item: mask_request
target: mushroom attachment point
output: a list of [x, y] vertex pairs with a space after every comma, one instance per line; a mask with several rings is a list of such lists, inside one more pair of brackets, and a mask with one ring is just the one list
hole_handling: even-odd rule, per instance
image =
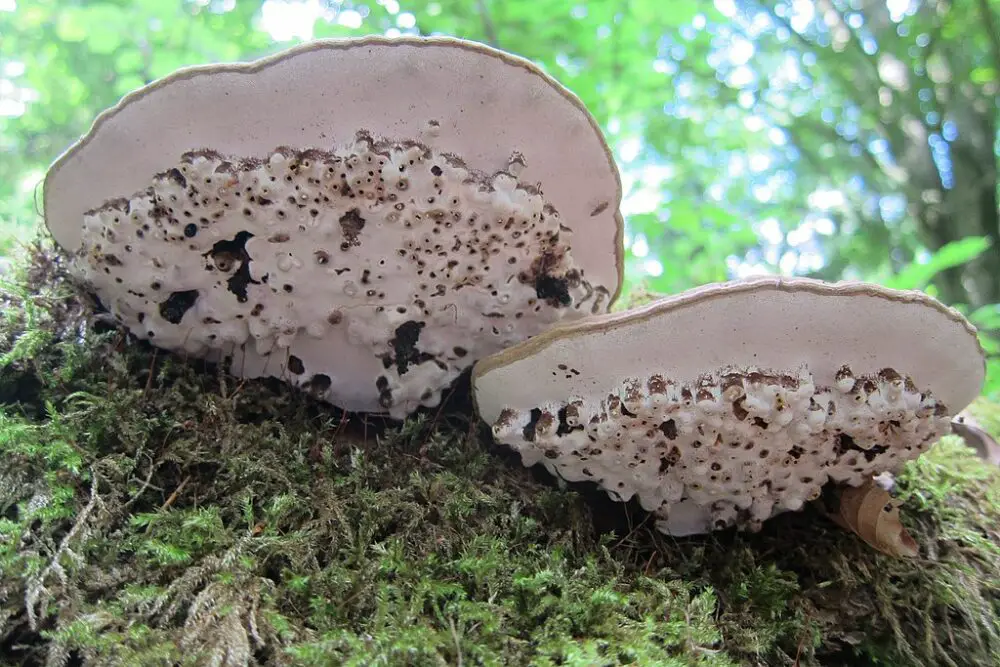
[[45, 219], [55, 239], [73, 255], [73, 269], [132, 332], [157, 346], [215, 360], [228, 359], [234, 372], [244, 377], [277, 376], [348, 410], [388, 413], [399, 419], [420, 406], [436, 406], [444, 390], [475, 361], [538, 334], [555, 323], [606, 312], [621, 285], [620, 180], [604, 139], [579, 100], [526, 61], [465, 41], [430, 38], [316, 41], [256, 63], [188, 68], [132, 94], [97, 120], [91, 131], [52, 166], [45, 183]]
[[659, 530], [677, 536], [731, 527], [754, 530], [775, 513], [799, 509], [829, 481], [857, 487], [883, 471], [894, 472], [951, 430], [950, 419], [977, 396], [984, 380], [984, 356], [973, 328], [960, 314], [922, 293], [896, 291], [861, 283], [826, 283], [805, 279], [766, 278], [701, 287], [634, 310], [561, 325], [529, 341], [482, 360], [473, 371], [473, 389], [478, 413], [491, 426], [495, 439], [518, 450], [525, 465], [539, 464], [568, 481], [594, 481], [617, 501], [636, 497], [644, 509], [655, 513]]

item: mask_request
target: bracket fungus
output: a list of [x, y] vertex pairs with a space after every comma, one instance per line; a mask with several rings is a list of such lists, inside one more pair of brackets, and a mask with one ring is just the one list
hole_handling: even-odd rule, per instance
[[472, 373], [477, 412], [491, 427], [496, 440], [516, 448], [526, 466], [539, 463], [568, 481], [595, 481], [615, 499], [626, 501], [635, 496], [646, 510], [655, 513], [659, 530], [678, 536], [735, 526], [752, 531], [777, 512], [800, 509], [828, 480], [857, 487], [881, 471], [894, 471], [952, 430], [950, 420], [977, 396], [984, 380], [984, 357], [973, 327], [958, 313], [923, 293], [896, 291], [861, 283], [826, 283], [805, 279], [766, 278], [703, 286], [634, 310], [563, 325], [479, 362]]
[[186, 68], [133, 93], [98, 118], [90, 132], [55, 162], [45, 178], [44, 217], [55, 240], [74, 256], [74, 268], [115, 316], [137, 335], [161, 347], [213, 359], [231, 359], [233, 371], [245, 377], [278, 376], [346, 409], [403, 416], [422, 405], [435, 406], [445, 388], [476, 360], [544, 331], [557, 322], [605, 312], [620, 291], [622, 266], [621, 183], [606, 141], [579, 99], [527, 61], [481, 45], [445, 38], [365, 38], [311, 42], [257, 62]]

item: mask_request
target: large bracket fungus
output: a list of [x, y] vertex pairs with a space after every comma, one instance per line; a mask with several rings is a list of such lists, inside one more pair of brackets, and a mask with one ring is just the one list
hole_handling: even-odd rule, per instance
[[825, 283], [804, 279], [767, 278], [701, 287], [630, 311], [562, 325], [478, 363], [473, 373], [473, 387], [478, 414], [491, 426], [496, 439], [519, 450], [525, 465], [539, 463], [569, 481], [594, 481], [619, 501], [636, 497], [645, 509], [656, 513], [660, 530], [679, 536], [735, 525], [751, 530], [777, 512], [796, 509], [817, 496], [827, 480], [856, 486], [877, 473], [896, 470], [951, 430], [950, 419], [974, 399], [984, 382], [984, 357], [973, 327], [958, 313], [922, 293], [895, 291], [860, 283]]
[[579, 100], [527, 61], [473, 43], [439, 38], [365, 39], [316, 41], [254, 63], [187, 68], [132, 94], [98, 118], [90, 132], [52, 165], [45, 182], [44, 215], [53, 237], [75, 257], [75, 269], [123, 324], [158, 346], [210, 358], [231, 358], [234, 372], [247, 377], [274, 375], [308, 388], [342, 408], [403, 416], [421, 405], [435, 405], [444, 389], [476, 360], [540, 333], [557, 322], [605, 312], [621, 288], [622, 257], [619, 176], [603, 136]]

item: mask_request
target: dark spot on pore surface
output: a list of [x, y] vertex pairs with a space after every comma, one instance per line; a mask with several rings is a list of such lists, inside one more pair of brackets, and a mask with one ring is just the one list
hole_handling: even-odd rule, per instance
[[676, 424], [673, 419], [669, 419], [660, 424], [659, 429], [667, 439], [673, 440], [677, 438], [678, 432]]
[[745, 396], [741, 396], [732, 403], [733, 413], [737, 420], [741, 421], [745, 420], [749, 413], [744, 406]]
[[186, 187], [187, 183], [186, 179], [180, 170], [176, 168], [171, 168], [166, 174], [168, 179], [175, 182], [183, 188]]
[[188, 238], [194, 237], [197, 233], [197, 226], [193, 223], [188, 223], [184, 228], [184, 235]]
[[660, 459], [659, 472], [661, 474], [665, 473], [679, 461], [681, 457], [680, 450], [675, 445], [667, 454]]
[[198, 290], [174, 291], [167, 299], [159, 304], [159, 312], [161, 317], [172, 324], [176, 325], [180, 323], [184, 315], [190, 308], [194, 306], [199, 296]]
[[525, 440], [532, 443], [535, 439], [537, 423], [541, 417], [542, 413], [541, 409], [535, 407], [530, 414], [530, 419], [527, 425], [523, 428], [522, 433]]
[[169, 217], [169, 213], [168, 209], [163, 205], [157, 202], [150, 210], [148, 215], [155, 220], [159, 220], [166, 217]]
[[854, 439], [849, 435], [842, 433], [836, 436], [834, 450], [837, 456], [841, 456], [849, 451], [855, 451], [859, 452], [863, 455], [867, 462], [871, 462], [879, 455], [888, 450], [888, 447], [883, 445], [874, 445], [866, 450], [858, 445]]
[[393, 349], [393, 358], [385, 361], [390, 365], [394, 363], [400, 375], [406, 374], [411, 364], [416, 365], [429, 360], [433, 357], [416, 349], [421, 331], [426, 323], [410, 320], [397, 327], [394, 333], [394, 337], [389, 341]]
[[561, 436], [566, 435], [577, 430], [583, 430], [584, 426], [579, 424], [575, 426], [569, 426], [567, 416], [568, 406], [564, 406], [558, 410], [558, 425], [556, 435]]
[[288, 362], [288, 368], [290, 372], [294, 374], [299, 375], [305, 372], [304, 365], [301, 359], [296, 356], [290, 355]]
[[308, 384], [309, 389], [318, 393], [322, 393], [328, 390], [332, 384], [331, 378], [325, 374], [315, 374], [310, 380]]
[[571, 303], [571, 299], [568, 289], [568, 281], [564, 278], [559, 278], [547, 275], [541, 275], [536, 278], [534, 285], [536, 292], [536, 296], [554, 306], [566, 306]]
[[550, 250], [545, 252], [533, 262], [530, 270], [520, 274], [521, 283], [531, 284], [534, 288], [538, 298], [545, 301], [553, 307], [568, 306], [572, 300], [569, 294], [570, 281], [569, 277], [558, 277], [551, 274], [557, 267], [561, 259], [559, 254]]
[[834, 452], [839, 456], [850, 450], [861, 450], [850, 435], [842, 433], [836, 436]]
[[257, 281], [252, 280], [249, 267], [251, 260], [245, 248], [246, 242], [253, 237], [252, 233], [245, 231], [240, 231], [233, 239], [216, 242], [210, 251], [204, 254], [214, 260], [227, 260], [238, 264], [236, 270], [227, 281], [227, 286], [241, 304], [248, 300], [247, 289], [248, 284], [261, 284]]
[[340, 217], [339, 221], [345, 241], [348, 247], [360, 245], [358, 237], [366, 222], [361, 216], [359, 208], [353, 208]]
[[888, 450], [888, 446], [882, 445], [874, 445], [867, 450], [864, 450], [862, 453], [867, 462], [871, 462], [879, 455], [883, 453]]
[[385, 389], [380, 391], [379, 397], [378, 401], [380, 406], [385, 409], [390, 409], [393, 405], [393, 397], [391, 389]]

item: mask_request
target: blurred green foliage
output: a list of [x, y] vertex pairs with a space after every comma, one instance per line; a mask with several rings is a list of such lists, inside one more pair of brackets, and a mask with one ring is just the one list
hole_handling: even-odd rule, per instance
[[[10, 252], [12, 238], [29, 236], [39, 223], [36, 190], [48, 164], [89, 126], [95, 116], [130, 91], [185, 65], [257, 58], [304, 39], [365, 34], [447, 34], [485, 42], [534, 60], [580, 96], [605, 130], [623, 173], [627, 225], [627, 285], [669, 294], [703, 283], [763, 272], [871, 280], [895, 287], [925, 289], [970, 314], [986, 334], [997, 333], [996, 303], [1000, 302], [1000, 229], [998, 225], [997, 126], [1000, 91], [1000, 0], [670, 0], [417, 0], [0, 0], [0, 230], [0, 256]], [[990, 392], [1000, 391], [1000, 363], [991, 358]], [[992, 355], [1000, 345], [984, 336], [984, 344]]]

